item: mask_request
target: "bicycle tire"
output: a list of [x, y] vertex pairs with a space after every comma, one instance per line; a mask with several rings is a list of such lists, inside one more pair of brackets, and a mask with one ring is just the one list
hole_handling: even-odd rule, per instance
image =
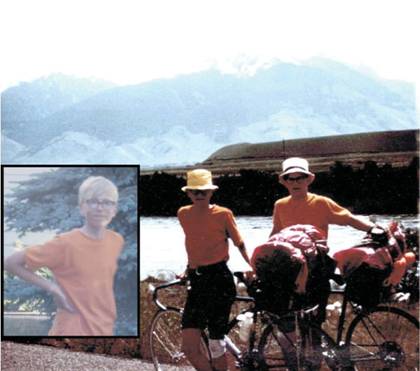
[[[319, 344], [315, 346], [312, 345], [307, 347], [303, 344], [303, 353], [300, 358], [300, 365], [299, 370], [305, 370], [320, 369], [320, 367], [327, 367], [332, 370], [340, 370], [340, 363], [336, 345], [330, 336], [317, 326], [309, 326], [310, 336], [317, 336], [319, 340]], [[290, 354], [288, 358], [281, 344], [281, 338], [287, 341], [282, 332], [276, 325], [268, 325], [262, 333], [258, 348], [258, 351], [261, 356], [260, 365], [260, 370], [268, 370], [272, 369], [279, 370], [298, 370], [297, 364], [293, 365], [290, 364]], [[297, 362], [295, 357], [294, 362]], [[296, 349], [295, 345], [292, 346]]]
[[[149, 334], [149, 341], [151, 354], [154, 366], [156, 371], [196, 370], [188, 360], [182, 349], [182, 331], [181, 324], [182, 314], [180, 310], [170, 309], [158, 311], [153, 318]], [[203, 333], [202, 346], [202, 350], [210, 360], [210, 355], [206, 335]]]
[[388, 369], [407, 370], [419, 370], [419, 340], [418, 336], [419, 322], [414, 316], [403, 310], [395, 307], [379, 306], [367, 312], [363, 312], [357, 315], [351, 323], [347, 332], [345, 344], [346, 354], [353, 366], [353, 370], [379, 370]]

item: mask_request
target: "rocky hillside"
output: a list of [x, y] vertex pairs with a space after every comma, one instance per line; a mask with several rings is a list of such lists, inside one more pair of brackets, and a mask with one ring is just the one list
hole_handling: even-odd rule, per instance
[[229, 144], [245, 142], [254, 143], [363, 132], [412, 129], [417, 128], [414, 86], [407, 83], [383, 80], [338, 63], [325, 60], [314, 60], [305, 64], [277, 63], [248, 75], [224, 74], [216, 70], [212, 70], [134, 85], [113, 87], [104, 83], [84, 82], [68, 77], [50, 77], [8, 89], [2, 93], [2, 157], [12, 163], [35, 162], [96, 163], [100, 162], [119, 163], [141, 163], [144, 167], [168, 164], [189, 164], [203, 161], [218, 149]]

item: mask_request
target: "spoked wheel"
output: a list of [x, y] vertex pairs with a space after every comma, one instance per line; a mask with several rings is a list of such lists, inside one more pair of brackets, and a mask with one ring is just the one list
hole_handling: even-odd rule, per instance
[[[153, 319], [149, 336], [152, 359], [156, 370], [161, 371], [192, 370], [196, 370], [189, 362], [186, 356], [181, 350], [182, 344], [182, 336], [181, 321], [182, 315], [180, 311], [172, 309], [158, 312]], [[209, 358], [209, 352], [205, 342], [203, 339], [202, 344], [203, 351]]]
[[341, 369], [339, 355], [337, 354], [335, 342], [323, 331], [317, 327], [309, 327], [306, 331], [300, 352], [299, 362], [296, 355], [297, 351], [294, 342], [290, 334], [286, 335], [281, 332], [278, 327], [269, 325], [264, 329], [259, 346], [259, 351], [262, 355], [261, 366], [261, 370], [313, 370], [326, 369], [337, 370]]
[[283, 348], [282, 344], [287, 340], [277, 326], [268, 325], [264, 330], [261, 336], [261, 340], [258, 346], [258, 352], [262, 355], [261, 366], [261, 370], [287, 370], [287, 364], [285, 356], [283, 352]]
[[346, 338], [346, 343], [347, 353], [353, 365], [355, 370], [419, 370], [419, 323], [417, 319], [401, 309], [393, 307], [377, 307], [372, 312], [359, 314], [352, 322], [349, 328]]

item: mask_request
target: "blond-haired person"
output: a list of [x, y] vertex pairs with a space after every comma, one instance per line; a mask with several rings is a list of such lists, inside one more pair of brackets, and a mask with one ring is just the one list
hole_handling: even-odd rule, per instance
[[[245, 261], [249, 264], [249, 260], [243, 240], [237, 228], [233, 213], [229, 209], [209, 203], [213, 193], [218, 187], [213, 184], [211, 172], [204, 169], [197, 169], [187, 173], [187, 185], [182, 188], [193, 204], [182, 207], [178, 210], [178, 218], [185, 234], [185, 243], [188, 259], [187, 275], [190, 283], [182, 320], [182, 331], [183, 348], [188, 358], [195, 368], [200, 371], [227, 370], [227, 364], [225, 353], [224, 335], [226, 334], [230, 311], [236, 292], [232, 274], [226, 264], [229, 258], [228, 237], [236, 245]], [[212, 357], [212, 365], [201, 351], [200, 345], [201, 331], [206, 328], [209, 330], [209, 346]]]
[[[68, 232], [60, 234], [44, 244], [30, 247], [12, 254], [5, 261], [4, 266], [7, 271], [18, 276], [29, 283], [39, 286], [52, 294], [57, 305], [57, 312], [48, 336], [112, 336], [116, 317], [116, 307], [113, 288], [114, 278], [117, 268], [117, 261], [123, 247], [124, 241], [121, 235], [107, 228], [117, 212], [118, 189], [110, 180], [101, 176], [91, 176], [80, 185], [78, 197], [80, 212], [84, 221], [83, 225]], [[42, 267], [49, 268], [53, 274], [54, 280], [47, 280], [33, 272]]]

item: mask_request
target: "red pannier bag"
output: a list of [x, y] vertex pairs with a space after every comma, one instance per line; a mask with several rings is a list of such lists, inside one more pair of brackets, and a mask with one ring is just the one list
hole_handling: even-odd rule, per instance
[[359, 304], [367, 307], [371, 307], [375, 306], [381, 302], [386, 301], [392, 291], [393, 286], [398, 285], [409, 267], [415, 262], [415, 255], [407, 250], [404, 233], [399, 224], [395, 222], [391, 222], [387, 231], [386, 242], [381, 244], [377, 242], [369, 235], [361, 245], [356, 246], [336, 252], [333, 256], [346, 282], [346, 292], [349, 299]]
[[327, 254], [328, 250], [326, 243], [325, 235], [318, 229], [311, 225], [298, 224], [286, 228], [275, 234], [265, 243], [255, 248], [251, 258], [251, 264], [256, 274], [263, 292], [260, 301], [265, 302], [264, 307], [271, 311], [276, 312], [288, 309], [292, 293], [304, 295], [308, 298], [308, 302], [318, 302], [318, 293], [329, 294], [329, 284], [328, 277], [334, 272], [335, 264]]

